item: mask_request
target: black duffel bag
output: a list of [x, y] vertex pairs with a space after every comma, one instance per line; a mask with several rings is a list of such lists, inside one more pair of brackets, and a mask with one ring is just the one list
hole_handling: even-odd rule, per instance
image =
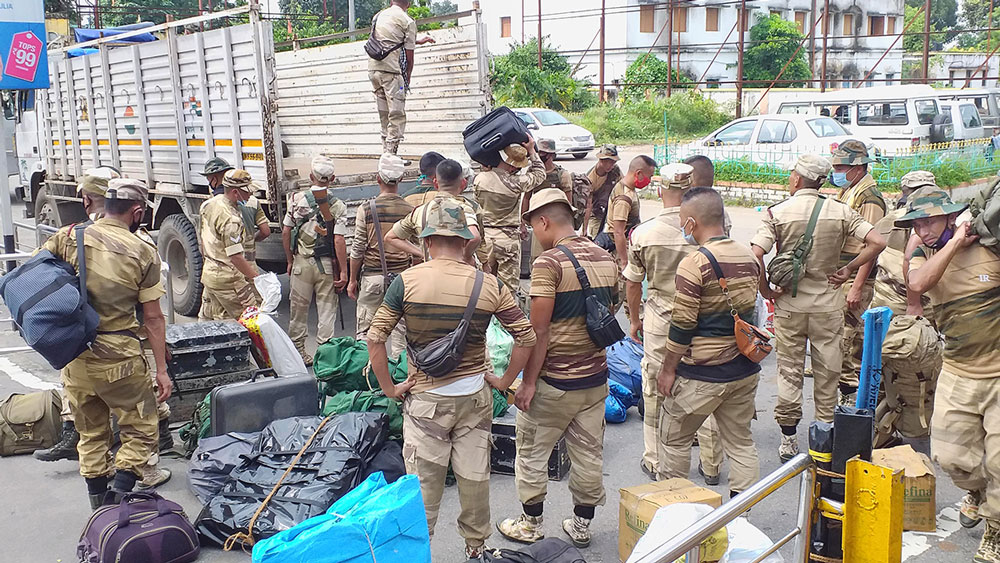
[[483, 563], [586, 563], [579, 550], [566, 542], [556, 538], [545, 538], [522, 549], [517, 550], [507, 549], [488, 550], [483, 553]]

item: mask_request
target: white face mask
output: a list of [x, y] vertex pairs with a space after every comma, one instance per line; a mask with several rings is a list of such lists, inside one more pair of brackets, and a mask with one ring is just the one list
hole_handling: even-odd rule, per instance
[[695, 238], [693, 234], [693, 229], [691, 234], [686, 231], [686, 227], [688, 223], [691, 219], [689, 218], [682, 226], [682, 231], [683, 237], [686, 243], [695, 246], [699, 246], [698, 242]]

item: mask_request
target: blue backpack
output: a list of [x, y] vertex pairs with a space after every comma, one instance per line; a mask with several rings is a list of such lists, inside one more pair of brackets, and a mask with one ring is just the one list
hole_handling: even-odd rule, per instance
[[78, 252], [79, 276], [70, 264], [44, 249], [0, 279], [0, 292], [22, 336], [29, 346], [46, 359], [54, 369], [61, 369], [90, 347], [96, 339], [99, 317], [87, 300], [84, 237], [85, 226], [74, 227]]

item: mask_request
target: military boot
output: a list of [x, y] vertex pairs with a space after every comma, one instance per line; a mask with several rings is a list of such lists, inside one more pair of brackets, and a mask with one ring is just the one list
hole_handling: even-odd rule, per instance
[[162, 452], [171, 450], [174, 446], [173, 438], [169, 426], [169, 419], [161, 419], [158, 424], [159, 428], [159, 451]]
[[143, 468], [142, 475], [142, 479], [137, 484], [137, 489], [141, 491], [155, 488], [167, 482], [171, 478], [172, 474], [169, 469], [160, 468], [156, 465], [147, 465]]
[[986, 526], [980, 545], [973, 559], [976, 563], [1000, 563], [1000, 523], [987, 519]]
[[779, 458], [783, 464], [789, 461], [799, 453], [799, 448], [796, 435], [783, 435], [781, 437], [781, 441], [778, 452], [779, 454]]
[[588, 548], [591, 542], [591, 536], [590, 527], [591, 519], [585, 518], [575, 515], [571, 518], [565, 519], [562, 524], [563, 530], [570, 538], [574, 546], [578, 548]]
[[497, 529], [503, 536], [513, 541], [524, 543], [534, 543], [544, 538], [544, 534], [542, 530], [543, 516], [532, 517], [522, 513], [519, 517], [508, 519], [497, 523]]
[[72, 421], [65, 421], [63, 425], [61, 433], [60, 440], [50, 448], [46, 450], [38, 450], [33, 453], [33, 457], [41, 461], [51, 462], [65, 459], [72, 460], [78, 460], [77, 444], [78, 444], [80, 437]]
[[959, 520], [961, 525], [966, 528], [974, 528], [980, 523], [982, 519], [979, 515], [979, 507], [985, 494], [981, 491], [968, 491], [961, 501], [959, 516]]

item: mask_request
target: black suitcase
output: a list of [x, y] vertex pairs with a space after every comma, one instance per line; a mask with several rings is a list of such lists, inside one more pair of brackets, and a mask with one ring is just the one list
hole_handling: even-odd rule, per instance
[[509, 145], [525, 143], [529, 137], [527, 125], [508, 108], [503, 106], [495, 109], [490, 113], [467, 126], [463, 133], [464, 145], [471, 158], [484, 166], [495, 167], [499, 165], [502, 160], [500, 152]]
[[233, 432], [247, 433], [260, 431], [273, 421], [286, 418], [319, 415], [319, 394], [317, 381], [313, 375], [286, 377], [273, 377], [257, 378], [258, 372], [249, 381], [216, 387], [211, 393], [210, 404], [211, 418], [209, 436], [215, 436]]
[[166, 326], [166, 343], [169, 354], [168, 369], [171, 376], [177, 380], [250, 370], [251, 341], [247, 328], [235, 321], [209, 321], [184, 324], [177, 324]]

